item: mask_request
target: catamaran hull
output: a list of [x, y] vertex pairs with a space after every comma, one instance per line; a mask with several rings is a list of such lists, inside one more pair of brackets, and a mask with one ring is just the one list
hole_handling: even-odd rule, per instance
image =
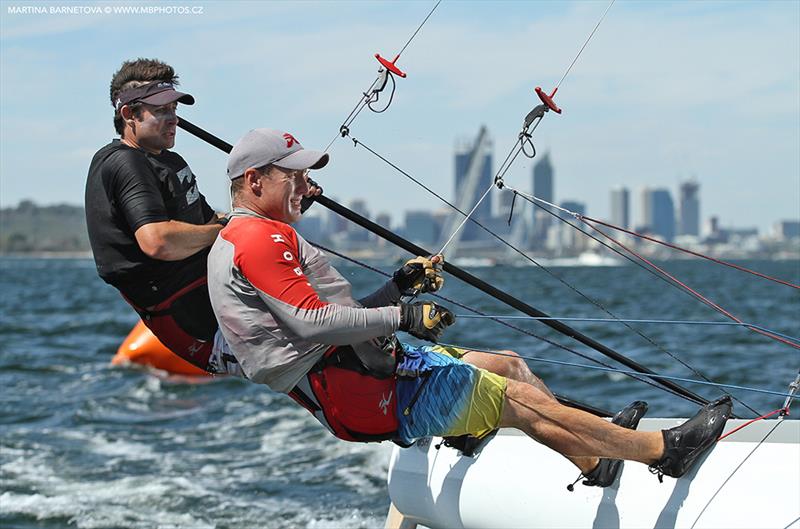
[[[576, 485], [573, 493], [565, 487], [579, 475], [574, 466], [558, 454], [514, 430], [501, 430], [475, 458], [465, 457], [451, 447], [434, 448], [440, 439], [425, 440], [408, 449], [395, 449], [391, 458], [388, 482], [392, 503], [408, 521], [434, 528], [595, 528], [599, 527], [628, 528], [800, 528], [800, 421], [793, 420], [755, 422], [717, 444], [700, 466], [678, 480], [664, 476], [663, 484], [640, 463], [625, 463], [617, 483], [605, 489]], [[638, 430], [655, 431], [676, 426], [685, 419], [643, 419]], [[745, 422], [731, 419], [725, 428], [728, 432]]]

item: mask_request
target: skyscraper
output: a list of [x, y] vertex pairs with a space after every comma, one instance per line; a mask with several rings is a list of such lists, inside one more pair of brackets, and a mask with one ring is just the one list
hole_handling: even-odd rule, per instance
[[432, 212], [431, 211], [407, 211], [405, 214], [405, 234], [407, 238], [417, 243], [424, 245], [435, 245], [440, 235], [438, 224]]
[[[550, 160], [549, 152], [547, 152], [537, 164], [533, 167], [533, 194], [537, 197], [548, 202], [554, 202], [554, 170]], [[547, 231], [553, 220], [551, 216], [540, 208], [533, 206], [533, 239], [534, 246], [538, 246], [546, 239]]]
[[661, 188], [655, 189], [645, 188], [642, 193], [643, 205], [643, 227], [653, 233], [660, 236], [667, 241], [672, 241], [675, 234], [675, 214], [673, 202], [669, 190]]
[[[366, 242], [370, 240], [371, 236], [370, 232], [361, 228], [357, 225], [353, 223], [347, 223], [347, 239], [354, 242]], [[370, 219], [370, 214], [367, 208], [366, 201], [362, 199], [353, 199], [349, 205], [351, 210], [368, 219]]]
[[611, 223], [623, 228], [628, 228], [630, 224], [629, 195], [628, 188], [620, 186], [612, 189], [610, 194], [611, 206]]
[[[472, 210], [487, 190], [493, 183], [491, 141], [486, 127], [482, 126], [474, 143], [466, 143], [457, 146], [455, 154], [455, 187], [454, 191], [455, 203], [460, 209], [466, 213]], [[492, 206], [491, 197], [486, 197], [472, 214], [472, 218], [483, 224], [492, 217]], [[469, 222], [462, 228], [461, 240], [467, 241], [479, 239], [484, 232], [475, 223]], [[471, 172], [477, 175], [477, 180], [470, 181]], [[467, 197], [462, 195], [466, 192], [470, 195]]]
[[679, 235], [688, 235], [699, 236], [700, 230], [700, 213], [699, 184], [694, 181], [688, 181], [680, 184], [680, 200], [679, 204], [680, 208], [678, 228]]
[[[586, 245], [586, 237], [577, 230], [564, 222], [559, 222], [557, 233], [559, 250], [582, 250]], [[569, 211], [581, 215], [586, 215], [586, 204], [573, 200], [565, 200], [559, 206]], [[572, 216], [564, 212], [558, 211], [559, 216], [571, 224], [580, 226], [581, 223]]]

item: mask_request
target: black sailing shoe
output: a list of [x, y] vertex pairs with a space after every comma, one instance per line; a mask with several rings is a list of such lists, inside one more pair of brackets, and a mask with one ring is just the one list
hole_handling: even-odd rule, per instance
[[723, 430], [726, 423], [732, 412], [731, 397], [727, 395], [704, 406], [695, 416], [679, 426], [666, 430], [662, 430], [665, 448], [663, 457], [657, 462], [649, 466], [651, 472], [658, 475], [659, 481], [663, 483], [663, 475], [679, 478], [685, 474], [705, 452], [715, 444]]
[[[622, 460], [614, 459], [601, 458], [598, 464], [592, 471], [585, 475], [581, 474], [575, 482], [567, 486], [568, 491], [573, 491], [575, 483], [584, 477], [583, 485], [590, 486], [607, 487], [614, 483], [621, 467]], [[611, 421], [613, 424], [630, 429], [636, 429], [640, 420], [644, 415], [649, 407], [645, 401], [635, 401], [614, 415]]]

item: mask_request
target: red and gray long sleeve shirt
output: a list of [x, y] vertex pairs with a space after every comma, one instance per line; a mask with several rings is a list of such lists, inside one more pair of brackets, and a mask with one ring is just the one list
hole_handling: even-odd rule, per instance
[[290, 225], [264, 217], [238, 207], [212, 247], [208, 260], [208, 285], [213, 308], [222, 333], [246, 376], [254, 382], [266, 384], [276, 391], [289, 392], [333, 345], [350, 345], [355, 349], [380, 346], [383, 338], [395, 332], [400, 324], [400, 309], [394, 305], [401, 296], [396, 286], [391, 280], [375, 293], [359, 301], [352, 299], [350, 284], [331, 264], [323, 252], [305, 241]]

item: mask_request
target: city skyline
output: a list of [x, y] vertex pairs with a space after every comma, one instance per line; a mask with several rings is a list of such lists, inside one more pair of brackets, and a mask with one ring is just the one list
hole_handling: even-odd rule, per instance
[[[125, 59], [155, 56], [174, 65], [180, 77], [182, 89], [196, 97], [197, 105], [179, 108], [179, 114], [232, 144], [250, 128], [267, 126], [290, 131], [308, 148], [323, 148], [334, 138], [344, 118], [377, 73], [376, 52], [393, 57], [427, 13], [434, 2], [205, 2], [202, 16], [11, 14], [3, 3], [0, 27], [0, 206], [11, 206], [28, 197], [40, 203], [82, 203], [87, 166], [94, 152], [114, 136], [107, 88], [111, 75]], [[716, 213], [727, 225], [769, 227], [775, 218], [793, 217], [800, 209], [800, 2], [617, 2], [559, 90], [557, 100], [564, 114], [548, 113], [532, 138], [540, 154], [549, 150], [559, 173], [558, 196], [587, 202], [591, 214], [608, 217], [607, 190], [620, 183], [634, 191], [644, 186], [676, 189], [678, 183], [698, 174], [703, 188], [703, 217]], [[399, 80], [391, 107], [380, 116], [365, 110], [350, 128], [352, 135], [444, 196], [453, 188], [453, 142], [484, 124], [491, 132], [497, 162], [513, 147], [525, 116], [538, 102], [533, 88], [553, 89], [605, 7], [594, 2], [443, 2], [397, 62], [409, 75]], [[372, 211], [387, 211], [398, 224], [406, 210], [439, 208], [438, 201], [350, 140], [339, 138], [331, 147], [331, 163], [314, 177], [331, 197], [364, 198]], [[224, 154], [180, 130], [175, 150], [188, 161], [211, 204], [222, 211], [229, 207]], [[533, 162], [520, 156], [505, 178], [512, 186], [527, 189]], [[119, 39], [115, 28], [137, 23], [139, 39]], [[71, 87], [68, 105], [57, 93], [60, 86]]]
[[[530, 182], [534, 197], [562, 208], [536, 207], [522, 201], [516, 210], [512, 209], [514, 194], [506, 188], [490, 199], [485, 190], [494, 190], [493, 144], [488, 129], [482, 126], [473, 140], [460, 140], [453, 151], [455, 185], [450, 196], [442, 197], [452, 206], [428, 210], [406, 210], [402, 223], [393, 222], [387, 212], [379, 212], [373, 216], [363, 198], [352, 199], [347, 206], [363, 217], [374, 219], [379, 225], [392, 229], [426, 248], [445, 248], [449, 256], [464, 257], [468, 255], [501, 256], [508, 250], [498, 238], [502, 238], [515, 248], [551, 257], [573, 257], [597, 250], [597, 242], [581, 235], [568, 225], [576, 223], [572, 215], [592, 216], [586, 202], [557, 194], [559, 175], [548, 150], [538, 158], [531, 171]], [[776, 219], [768, 233], [760, 233], [759, 227], [733, 227], [722, 224], [717, 216], [711, 215], [701, 224], [701, 185], [696, 176], [679, 183], [677, 189], [645, 186], [632, 195], [628, 188], [620, 185], [607, 190], [611, 216], [603, 220], [614, 226], [698, 249], [703, 245], [723, 246], [736, 240], [751, 251], [762, 246], [759, 237], [778, 241], [791, 241], [800, 231], [800, 215], [795, 219]], [[375, 238], [352, 224], [341, 226], [341, 219], [330, 213], [312, 210], [297, 226], [301, 233], [315, 239], [329, 240], [351, 250], [360, 251]], [[462, 212], [469, 212], [474, 222], [465, 222]], [[638, 200], [631, 201], [630, 196], [639, 196]], [[567, 222], [556, 222], [557, 217]]]

